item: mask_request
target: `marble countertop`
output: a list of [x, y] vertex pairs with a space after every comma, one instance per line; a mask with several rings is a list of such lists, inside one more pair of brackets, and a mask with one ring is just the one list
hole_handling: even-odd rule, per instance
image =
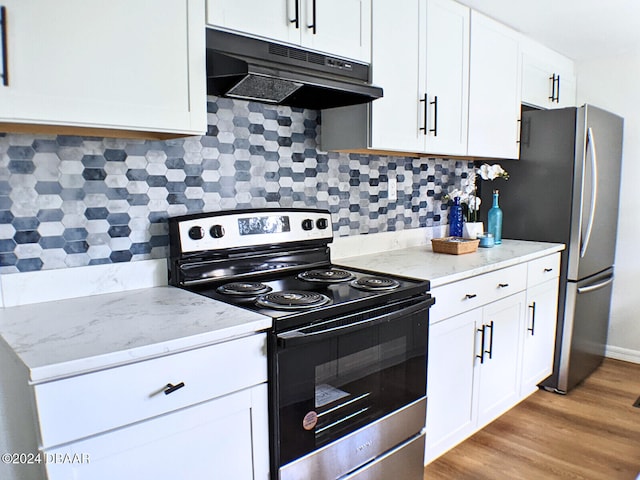
[[502, 244], [491, 248], [480, 248], [475, 252], [467, 254], [457, 255], [434, 253], [429, 245], [414, 246], [406, 248], [365, 255], [341, 258], [335, 262], [346, 267], [367, 269], [385, 273], [430, 280], [432, 288], [488, 272], [536, 259], [565, 249], [564, 244], [513, 240], [503, 240]]
[[[0, 308], [0, 341], [9, 346], [29, 371], [31, 381], [37, 383], [112, 367], [216, 343], [251, 334], [271, 327], [271, 318], [170, 286], [156, 286], [117, 292]], [[432, 252], [430, 245], [409, 246], [365, 255], [343, 257], [333, 263], [345, 266], [430, 280], [432, 288], [562, 251], [563, 244], [505, 240], [502, 245], [463, 255], [446, 255]]]
[[115, 366], [199, 347], [251, 334], [271, 327], [271, 318], [267, 317], [170, 286], [148, 288], [5, 308], [0, 309], [0, 332], [1, 338], [15, 353], [30, 372], [30, 380], [35, 383]]

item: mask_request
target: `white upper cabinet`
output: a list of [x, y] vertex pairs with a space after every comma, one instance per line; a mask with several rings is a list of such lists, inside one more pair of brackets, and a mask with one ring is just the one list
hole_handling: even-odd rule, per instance
[[521, 103], [519, 37], [515, 31], [473, 10], [471, 20], [471, 40], [470, 63], [468, 152], [470, 156], [517, 159], [519, 155], [519, 122]]
[[[374, 0], [372, 23], [373, 32], [372, 43], [372, 79], [374, 84], [383, 87], [383, 97], [372, 102], [370, 106], [371, 122], [371, 135], [369, 139], [365, 134], [361, 147], [385, 150], [394, 150], [416, 152], [424, 150], [424, 135], [419, 129], [422, 124], [421, 114], [423, 110], [420, 101], [423, 90], [424, 76], [422, 72], [421, 51], [419, 47], [421, 36], [421, 9], [419, 0], [408, 0], [401, 8], [388, 1]], [[335, 132], [346, 137], [346, 143], [355, 141], [353, 137], [349, 138], [348, 131]], [[327, 122], [335, 115], [328, 114]], [[365, 107], [359, 107], [363, 112]]]
[[573, 61], [542, 45], [535, 42], [525, 37], [521, 42], [522, 60], [522, 103], [536, 107], [549, 109], [576, 106], [576, 80]]
[[298, 0], [301, 4], [301, 12], [303, 20], [301, 24], [302, 45], [312, 49], [363, 61], [367, 63], [371, 62], [371, 0]]
[[58, 127], [82, 127], [176, 134], [197, 134], [206, 132], [206, 95], [204, 5], [199, 0], [157, 0], [153, 2], [67, 0], [56, 2], [41, 2], [34, 0], [6, 0], [1, 3], [5, 8], [6, 51], [0, 52], [7, 63], [8, 86], [0, 84], [0, 122], [14, 125], [37, 124]]
[[371, 59], [371, 0], [207, 0], [207, 24], [214, 27], [301, 46], [326, 53], [369, 63]]
[[422, 126], [426, 144], [424, 150], [429, 153], [438, 154], [466, 155], [467, 145], [468, 93], [469, 65], [469, 31], [470, 13], [469, 9], [449, 0], [429, 0], [426, 4], [427, 8], [426, 29], [426, 50], [424, 56], [426, 60], [426, 83], [424, 87], [424, 94], [421, 99], [425, 107]]
[[209, 25], [283, 42], [299, 44], [301, 19], [298, 11], [298, 24], [296, 27], [296, 9], [299, 5], [299, 0], [273, 0], [267, 1], [245, 0], [206, 0], [206, 21]]
[[385, 0], [374, 0], [372, 7], [372, 79], [374, 84], [383, 87], [384, 96], [368, 105], [332, 109], [323, 111], [323, 127], [322, 148], [341, 150], [367, 149], [403, 152], [461, 155], [466, 154], [469, 40], [469, 9], [449, 0], [405, 1], [402, 8]]

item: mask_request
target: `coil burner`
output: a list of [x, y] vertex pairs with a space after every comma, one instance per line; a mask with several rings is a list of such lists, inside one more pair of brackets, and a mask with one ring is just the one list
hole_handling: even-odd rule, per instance
[[272, 288], [262, 283], [256, 282], [234, 282], [225, 284], [217, 288], [217, 291], [222, 294], [240, 296], [253, 296], [265, 294], [271, 292]]
[[349, 272], [344, 270], [331, 268], [332, 269], [322, 269], [310, 270], [303, 272], [298, 275], [299, 279], [311, 282], [326, 283], [339, 283], [348, 281], [354, 279], [354, 275]]
[[320, 293], [304, 291], [281, 291], [264, 294], [256, 299], [256, 304], [263, 307], [284, 310], [299, 310], [312, 308], [327, 304], [331, 301], [329, 297]]
[[397, 280], [385, 277], [371, 276], [365, 276], [351, 282], [351, 285], [355, 288], [362, 290], [369, 291], [381, 291], [392, 290], [397, 288], [401, 285]]

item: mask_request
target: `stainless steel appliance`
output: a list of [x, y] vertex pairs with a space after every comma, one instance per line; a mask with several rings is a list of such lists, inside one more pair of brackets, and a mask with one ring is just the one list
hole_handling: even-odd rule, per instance
[[[605, 352], [614, 269], [623, 133], [623, 118], [587, 104], [581, 107], [546, 111], [532, 110], [522, 112], [520, 160], [503, 164], [511, 179], [500, 183], [500, 206], [503, 211], [503, 237], [508, 238], [566, 243], [567, 247], [562, 256], [558, 324], [553, 375], [542, 384], [547, 388], [564, 394], [599, 367]], [[485, 188], [482, 193], [484, 205], [490, 205], [490, 188]]]
[[209, 94], [268, 103], [315, 109], [321, 109], [367, 103], [383, 96], [383, 90], [370, 83], [370, 65], [358, 62], [259, 39], [207, 28], [207, 90]]
[[170, 219], [170, 283], [202, 295], [268, 315], [274, 320], [269, 337], [269, 376], [271, 476], [275, 479], [376, 479], [383, 478], [422, 479], [425, 434], [428, 315], [434, 300], [428, 292], [430, 282], [345, 268], [331, 263], [329, 244], [333, 238], [330, 212], [307, 209], [260, 209], [184, 216]]

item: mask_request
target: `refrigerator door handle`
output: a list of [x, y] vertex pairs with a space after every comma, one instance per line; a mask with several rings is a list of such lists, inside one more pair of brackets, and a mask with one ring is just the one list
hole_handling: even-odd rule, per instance
[[597, 290], [598, 290], [607, 286], [613, 282], [613, 276], [605, 280], [606, 281], [601, 282], [591, 285], [585, 287], [581, 287], [577, 288], [577, 292], [578, 294], [587, 293]]
[[598, 177], [597, 156], [596, 147], [592, 129], [590, 126], [587, 131], [587, 148], [591, 153], [591, 165], [592, 169], [591, 184], [591, 193], [589, 217], [585, 234], [580, 252], [581, 259], [585, 256], [591, 237], [597, 203]]

